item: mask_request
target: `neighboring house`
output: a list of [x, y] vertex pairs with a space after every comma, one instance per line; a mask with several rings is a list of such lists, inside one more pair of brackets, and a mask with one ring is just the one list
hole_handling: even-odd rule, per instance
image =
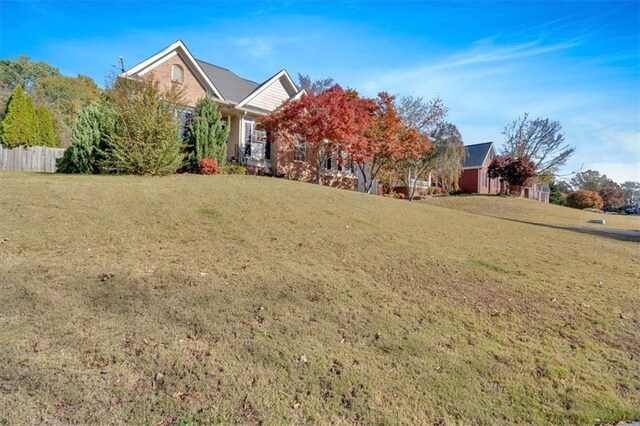
[[548, 185], [542, 184], [534, 183], [527, 187], [523, 188], [523, 196], [530, 199], [535, 200], [540, 202], [549, 203], [550, 189]]
[[184, 91], [183, 99], [184, 103], [180, 116], [183, 123], [187, 122], [192, 115], [197, 101], [208, 94], [217, 102], [223, 118], [230, 127], [228, 142], [227, 159], [242, 164], [255, 171], [286, 176], [290, 170], [299, 168], [306, 159], [304, 148], [296, 149], [292, 146], [274, 146], [264, 131], [256, 130], [256, 120], [262, 115], [266, 115], [278, 109], [285, 101], [295, 99], [304, 94], [304, 90], [299, 90], [285, 69], [261, 83], [242, 78], [227, 69], [194, 58], [182, 41], [176, 41], [175, 43], [121, 74], [122, 78], [144, 78], [150, 76], [165, 90], [176, 84]]
[[[498, 178], [490, 178], [488, 172], [488, 168], [492, 161], [496, 156], [495, 145], [491, 142], [484, 143], [465, 146], [465, 154], [462, 173], [459, 180], [459, 187], [463, 193], [474, 194], [497, 194], [504, 190], [504, 183]], [[550, 190], [547, 185], [534, 183], [527, 187], [521, 188], [521, 196], [527, 198], [538, 201], [548, 203]], [[511, 186], [508, 191], [512, 193], [519, 191], [517, 187]]]
[[459, 180], [459, 185], [460, 189], [463, 193], [476, 194], [496, 194], [500, 192], [500, 183], [498, 178], [490, 179], [488, 172], [488, 168], [496, 154], [495, 148], [493, 142], [484, 143], [465, 146], [465, 155], [463, 165], [463, 170]]

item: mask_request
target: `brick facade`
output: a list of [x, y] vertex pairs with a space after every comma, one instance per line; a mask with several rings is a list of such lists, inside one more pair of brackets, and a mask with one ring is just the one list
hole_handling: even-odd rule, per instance
[[[205, 96], [206, 91], [191, 69], [180, 55], [179, 53], [154, 68], [143, 76], [151, 76], [157, 82], [162, 90], [170, 90], [173, 85], [177, 85], [183, 92], [183, 105], [191, 107], [195, 107], [197, 101]], [[173, 65], [178, 65], [184, 70], [184, 83], [172, 82], [171, 75]]]
[[[292, 144], [280, 141], [272, 144], [272, 167], [275, 175], [283, 178], [308, 182], [315, 183], [317, 178], [317, 165], [312, 162], [308, 161], [311, 155], [310, 149], [306, 151], [307, 161], [300, 161], [295, 159], [295, 150]], [[327, 173], [322, 176], [321, 181], [323, 185], [344, 189], [357, 190], [357, 178], [352, 176]]]
[[478, 193], [478, 169], [465, 169], [462, 173], [459, 179], [459, 186], [460, 190], [464, 193]]

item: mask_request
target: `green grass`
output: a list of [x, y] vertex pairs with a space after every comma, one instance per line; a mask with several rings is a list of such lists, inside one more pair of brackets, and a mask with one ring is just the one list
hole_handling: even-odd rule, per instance
[[[640, 284], [638, 243], [517, 222], [547, 220], [555, 223], [566, 211], [525, 201], [483, 197], [483, 211], [404, 202], [285, 180], [247, 176], [174, 176], [163, 178], [6, 174], [0, 174], [0, 407], [0, 423], [269, 424], [590, 424], [640, 419]], [[437, 203], [458, 203], [450, 198]]]

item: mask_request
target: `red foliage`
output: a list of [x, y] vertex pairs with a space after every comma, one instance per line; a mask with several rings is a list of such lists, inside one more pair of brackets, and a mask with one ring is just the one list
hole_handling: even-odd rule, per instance
[[603, 203], [603, 207], [605, 210], [614, 211], [619, 209], [623, 207], [625, 203], [625, 193], [623, 189], [620, 185], [613, 181], [609, 179], [604, 184], [598, 194], [602, 197]]
[[329, 157], [338, 157], [343, 152], [353, 154], [362, 152], [367, 143], [366, 139], [363, 134], [368, 125], [371, 102], [360, 98], [355, 91], [345, 91], [338, 84], [318, 95], [308, 94], [296, 100], [285, 103], [281, 109], [274, 113], [260, 118], [258, 124], [262, 128], [270, 132], [279, 140], [283, 140], [293, 144], [300, 143], [305, 143], [312, 160], [319, 166]]
[[258, 126], [274, 134], [278, 139], [296, 143], [301, 142], [306, 144], [313, 157], [320, 162], [328, 156], [335, 156], [339, 152], [356, 152], [367, 142], [363, 135], [369, 120], [370, 102], [360, 98], [357, 93], [351, 90], [344, 91], [339, 85], [336, 85], [318, 95], [308, 94], [298, 99], [286, 103], [276, 112], [259, 119]]
[[567, 197], [567, 205], [570, 207], [582, 209], [589, 208], [593, 208], [602, 209], [603, 205], [603, 201], [601, 196], [597, 192], [586, 190], [579, 190], [569, 194]]
[[505, 180], [511, 185], [521, 187], [529, 185], [531, 178], [536, 175], [536, 170], [535, 165], [528, 157], [496, 156], [493, 160], [489, 167], [488, 172], [490, 177], [493, 178], [499, 177]]
[[219, 167], [217, 161], [214, 159], [206, 158], [202, 158], [204, 159], [199, 160], [198, 164], [199, 168], [199, 173], [203, 175], [213, 175], [219, 173]]

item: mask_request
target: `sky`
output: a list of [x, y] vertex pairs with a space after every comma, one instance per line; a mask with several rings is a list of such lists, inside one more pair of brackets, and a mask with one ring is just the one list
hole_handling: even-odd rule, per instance
[[504, 142], [503, 127], [524, 113], [561, 122], [567, 143], [577, 148], [575, 154], [560, 173], [562, 179], [579, 170], [595, 169], [619, 182], [640, 179], [640, 1], [568, 1], [460, 1], [245, 1], [0, 1], [0, 58], [13, 58], [21, 54], [52, 64], [68, 75], [87, 74], [103, 87], [107, 76], [117, 71], [120, 56], [128, 69], [180, 38], [197, 58], [228, 68], [245, 78], [261, 82], [285, 67], [296, 81], [298, 71], [315, 79], [330, 77], [343, 86], [357, 89], [362, 95], [374, 97], [379, 91], [430, 98], [439, 96], [449, 109], [448, 120], [457, 125], [466, 144], [494, 141], [498, 147]]

